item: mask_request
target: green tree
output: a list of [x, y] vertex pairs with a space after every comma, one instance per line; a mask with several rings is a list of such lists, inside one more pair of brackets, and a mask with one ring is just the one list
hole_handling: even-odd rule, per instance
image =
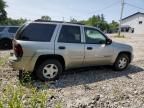
[[100, 18], [102, 22], [105, 22], [105, 19], [103, 14], [102, 13]]
[[1, 25], [14, 25], [18, 26], [23, 24], [28, 20], [26, 19], [22, 19], [24, 18], [16, 19], [8, 18], [2, 22], [1, 21]]
[[106, 22], [103, 14], [99, 15], [96, 15], [98, 16], [94, 15], [87, 20], [82, 22], [84, 23], [84, 24], [96, 27], [103, 31], [107, 31], [109, 28], [109, 26], [107, 22]]
[[5, 10], [6, 4], [3, 0], [0, 0], [0, 23], [7, 18], [7, 14]]
[[77, 22], [82, 24], [86, 24], [87, 21], [85, 20], [79, 20], [81, 21], [77, 21]]
[[69, 20], [71, 21], [69, 22], [73, 23], [77, 23], [78, 21], [74, 18], [73, 18]]
[[51, 21], [51, 17], [47, 16], [42, 16], [41, 18], [42, 20]]
[[109, 32], [117, 32], [119, 24], [119, 23], [113, 20], [109, 25]]
[[79, 23], [81, 23], [87, 25], [93, 26], [98, 28], [103, 31], [106, 32], [112, 33], [113, 32], [117, 32], [118, 26], [119, 25], [118, 22], [114, 21], [114, 20], [110, 23], [108, 23], [105, 19], [104, 15], [102, 14], [100, 15], [94, 15], [86, 20], [77, 21], [76, 19], [72, 19], [71, 22], [76, 21]]
[[99, 20], [98, 16], [93, 15], [93, 16], [89, 18], [86, 22], [87, 25], [93, 26], [97, 27], [99, 23], [100, 20]]

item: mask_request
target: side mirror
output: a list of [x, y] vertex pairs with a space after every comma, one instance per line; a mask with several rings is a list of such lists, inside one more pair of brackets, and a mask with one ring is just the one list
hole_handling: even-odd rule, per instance
[[107, 38], [106, 41], [106, 45], [110, 45], [112, 42], [113, 41], [109, 38]]

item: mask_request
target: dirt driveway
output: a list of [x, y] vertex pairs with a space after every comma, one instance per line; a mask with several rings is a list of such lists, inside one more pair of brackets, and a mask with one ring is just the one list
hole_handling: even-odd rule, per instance
[[120, 107], [118, 108], [127, 107], [135, 108], [138, 107], [144, 107], [144, 55], [144, 36], [135, 35], [135, 36], [128, 36], [124, 38], [112, 38], [114, 42], [115, 41], [116, 41], [132, 45], [134, 49], [134, 53], [135, 57], [133, 62], [129, 67], [127, 70], [120, 72], [112, 71], [110, 67], [99, 67], [88, 69], [90, 68], [79, 70], [74, 70], [70, 72], [66, 72], [66, 74], [60, 77], [61, 78], [50, 86], [53, 91], [54, 91], [57, 98], [62, 99], [64, 106], [69, 107], [79, 107], [81, 108], [88, 107], [92, 108], [97, 107], [103, 108], [104, 107], [110, 107], [114, 108]]
[[[52, 82], [48, 82], [44, 83], [50, 88], [45, 90], [53, 91], [53, 95], [52, 99], [48, 101], [48, 107], [49, 107], [53, 108], [55, 103], [58, 102], [61, 104], [62, 108], [123, 108], [121, 107], [128, 108], [126, 107], [135, 108], [140, 108], [144, 107], [144, 55], [144, 36], [139, 36], [134, 35], [136, 36], [128, 36], [124, 38], [113, 38], [113, 40], [132, 45], [134, 49], [134, 53], [135, 57], [134, 60], [127, 70], [121, 72], [113, 71], [112, 71], [110, 67], [102, 67], [88, 68], [75, 70], [67, 71], [56, 81]], [[40, 89], [44, 89], [42, 85], [43, 85], [43, 83], [38, 81], [35, 81], [32, 85]], [[8, 50], [4, 52], [0, 51], [0, 55], [8, 54]], [[14, 76], [11, 77], [14, 78]]]

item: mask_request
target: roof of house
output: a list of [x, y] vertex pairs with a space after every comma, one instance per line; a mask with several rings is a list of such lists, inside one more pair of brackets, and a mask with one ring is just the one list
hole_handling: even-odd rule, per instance
[[144, 13], [138, 12], [136, 13], [135, 13], [122, 19], [123, 20], [124, 20], [130, 17], [134, 16], [138, 14], [140, 14], [144, 15]]

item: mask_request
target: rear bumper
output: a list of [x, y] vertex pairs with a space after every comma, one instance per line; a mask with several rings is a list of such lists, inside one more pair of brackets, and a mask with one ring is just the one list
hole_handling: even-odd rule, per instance
[[29, 58], [27, 57], [20, 58], [20, 59], [16, 57], [14, 55], [10, 57], [9, 58], [9, 62], [8, 62], [10, 67], [12, 67], [14, 71], [15, 70], [20, 70], [29, 71], [33, 71], [33, 67], [31, 67], [31, 65], [29, 61]]
[[10, 56], [12, 57], [9, 57], [8, 63], [10, 67], [11, 67], [15, 70], [19, 70], [18, 65], [18, 59], [14, 56]]

